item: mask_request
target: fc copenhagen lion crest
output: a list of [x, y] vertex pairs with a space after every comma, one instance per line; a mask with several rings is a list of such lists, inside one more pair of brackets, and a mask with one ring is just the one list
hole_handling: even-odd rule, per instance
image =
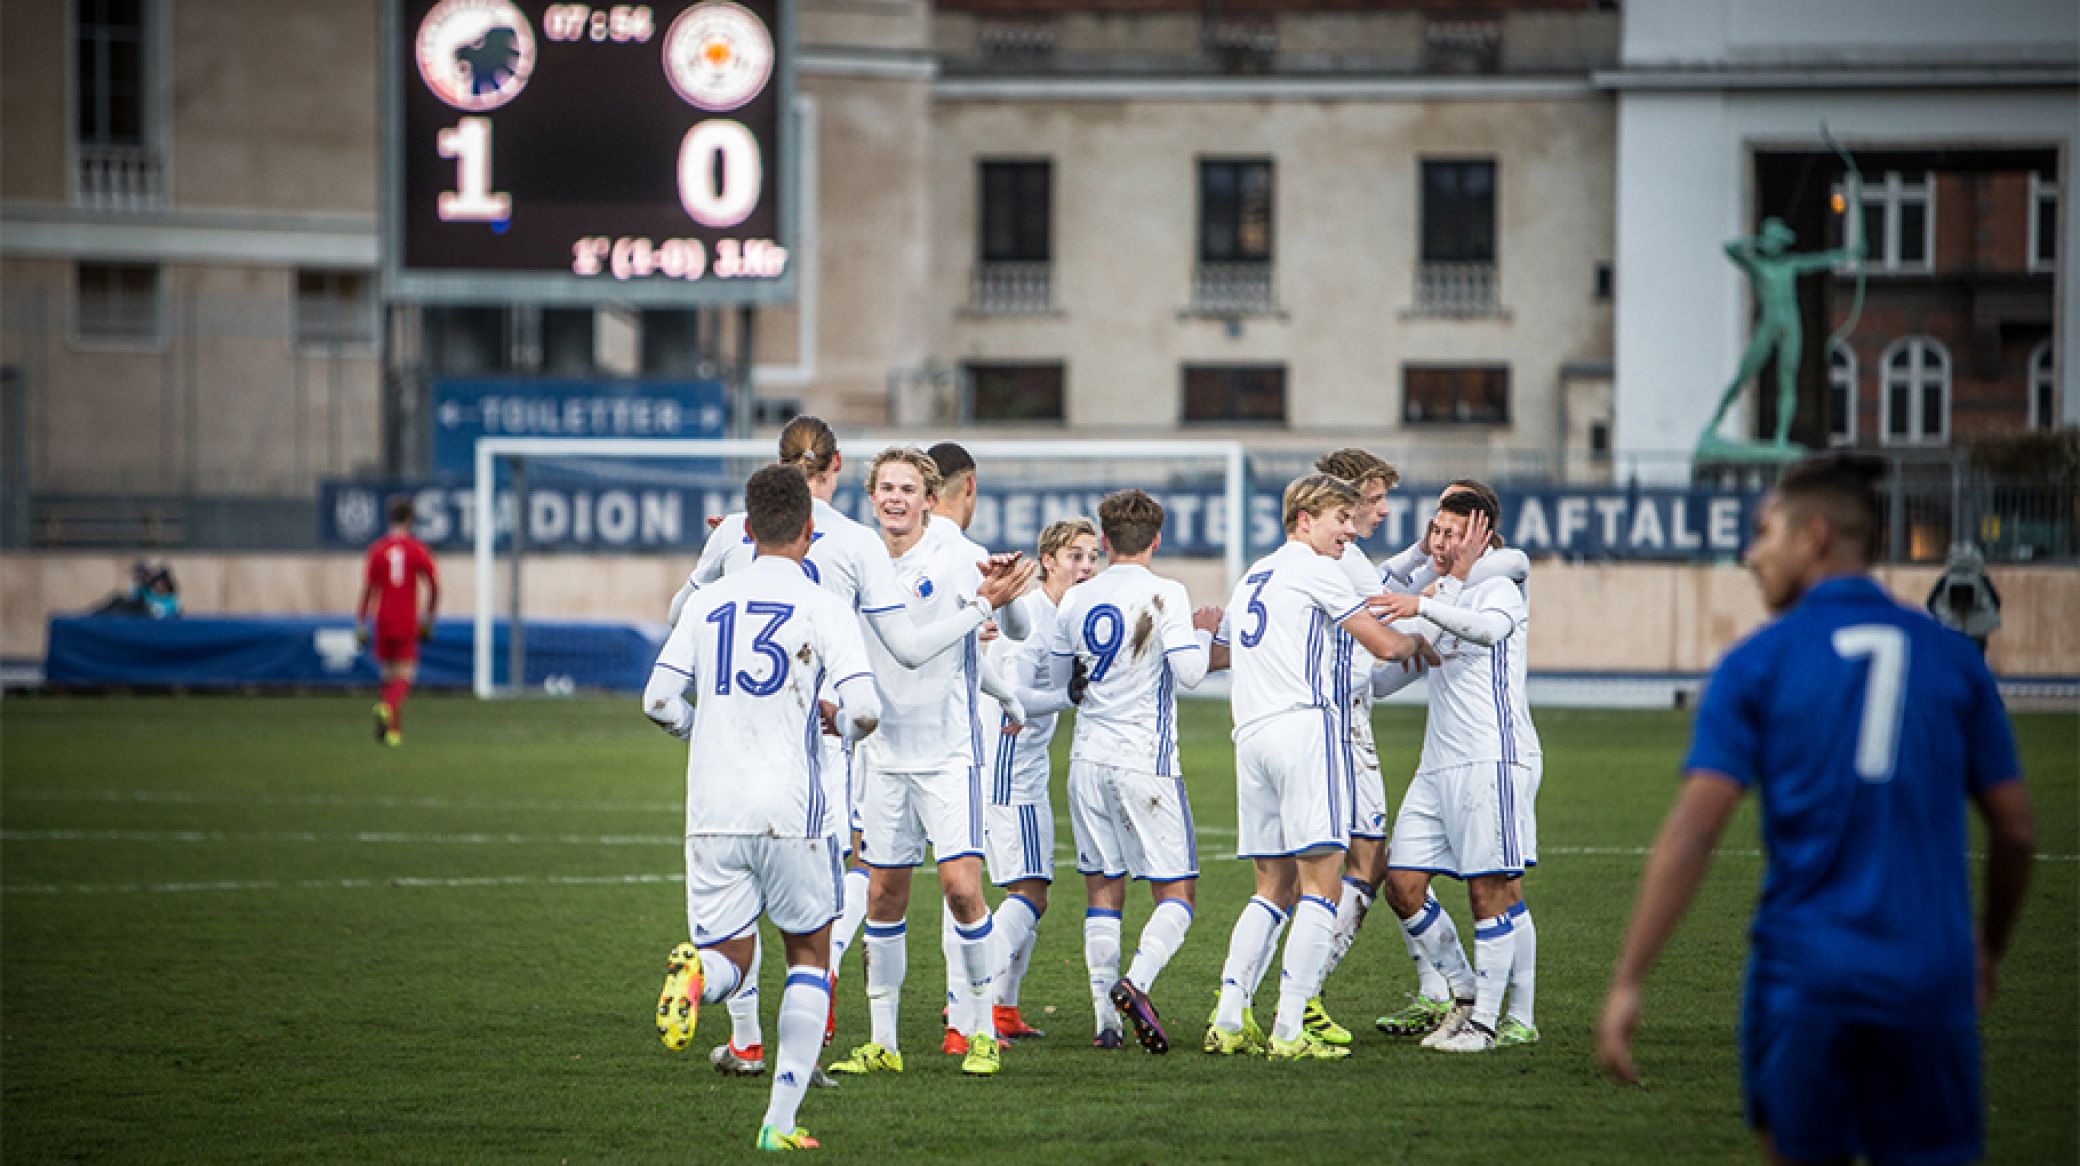
[[503, 106], [519, 95], [531, 74], [536, 58], [534, 33], [525, 15], [509, 0], [442, 0], [426, 15], [417, 34], [415, 52], [419, 74], [432, 92], [448, 105], [469, 112], [485, 112]]

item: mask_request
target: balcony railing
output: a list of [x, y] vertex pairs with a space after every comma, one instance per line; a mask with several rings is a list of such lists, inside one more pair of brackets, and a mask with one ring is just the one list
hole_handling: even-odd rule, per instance
[[1052, 264], [1048, 261], [992, 261], [978, 264], [971, 273], [969, 310], [975, 314], [997, 316], [1043, 315], [1053, 312], [1052, 287]]
[[165, 207], [164, 177], [161, 160], [155, 152], [140, 147], [79, 145], [78, 149], [77, 204], [92, 210], [131, 213], [160, 211]]
[[1058, 41], [1058, 22], [1052, 14], [1006, 14], [987, 14], [976, 22], [977, 49], [983, 57], [1000, 62], [1038, 61], [1055, 54]]
[[1497, 270], [1495, 264], [1478, 262], [1423, 262], [1416, 267], [1414, 315], [1454, 317], [1497, 316], [1501, 311], [1497, 298]]
[[1191, 310], [1197, 314], [1221, 316], [1243, 316], [1266, 315], [1275, 312], [1274, 271], [1271, 262], [1201, 262], [1194, 271]]

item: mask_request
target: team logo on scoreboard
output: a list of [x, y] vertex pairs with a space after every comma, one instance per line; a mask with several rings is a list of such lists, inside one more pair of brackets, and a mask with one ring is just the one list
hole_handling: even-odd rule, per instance
[[527, 18], [511, 0], [440, 0], [424, 18], [416, 38], [416, 61], [421, 77], [432, 92], [449, 106], [472, 113], [495, 110], [516, 98], [526, 85], [536, 60], [535, 38]]
[[674, 21], [663, 41], [663, 60], [668, 80], [685, 102], [712, 113], [733, 110], [749, 102], [765, 88], [776, 56], [771, 35], [764, 24], [753, 12], [726, 0], [715, 0], [690, 7]]

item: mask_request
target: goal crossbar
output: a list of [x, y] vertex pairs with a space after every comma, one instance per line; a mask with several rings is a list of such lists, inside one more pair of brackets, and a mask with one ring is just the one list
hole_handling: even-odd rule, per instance
[[[734, 458], [771, 458], [776, 448], [771, 438], [695, 439], [482, 437], [475, 444], [472, 505], [474, 512], [472, 535], [475, 590], [473, 642], [473, 691], [481, 698], [497, 695], [493, 680], [493, 633], [495, 600], [496, 470], [499, 460], [537, 457]], [[1225, 501], [1223, 561], [1227, 586], [1239, 579], [1247, 561], [1247, 455], [1241, 442], [1214, 440], [982, 440], [962, 443], [979, 460], [1033, 461], [1067, 457], [1094, 459], [1202, 458], [1221, 462]], [[875, 434], [851, 436], [847, 444], [880, 449]]]

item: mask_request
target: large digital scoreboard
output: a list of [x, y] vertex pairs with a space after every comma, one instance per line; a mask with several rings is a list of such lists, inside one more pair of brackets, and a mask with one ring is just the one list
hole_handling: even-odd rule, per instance
[[792, 299], [797, 198], [792, 106], [794, 0], [741, 0], [595, 5], [516, 0], [385, 0], [383, 258], [387, 293], [395, 299], [435, 303], [541, 302], [703, 305], [772, 303]]

